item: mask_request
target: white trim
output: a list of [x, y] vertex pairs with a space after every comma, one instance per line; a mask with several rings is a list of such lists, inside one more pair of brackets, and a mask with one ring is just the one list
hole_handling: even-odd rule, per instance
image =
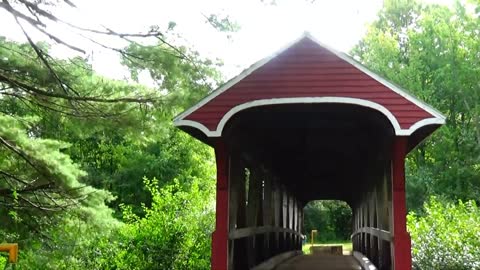
[[177, 126], [188, 126], [193, 127], [201, 131], [208, 136], [211, 132], [207, 127], [200, 123], [196, 121], [186, 120], [176, 120], [178, 121], [174, 121], [174, 125]]
[[429, 125], [433, 125], [437, 124], [438, 125], [442, 125], [446, 123], [444, 118], [427, 118], [429, 119], [424, 119], [419, 121], [414, 124], [407, 130], [402, 130], [396, 135], [403, 136], [409, 136], [422, 127]]
[[432, 125], [444, 125], [445, 123], [445, 118], [428, 118], [419, 121], [412, 125], [408, 130], [411, 131], [406, 135], [410, 135], [418, 129], [425, 126]]
[[376, 110], [380, 112], [386, 116], [389, 120], [395, 130], [396, 131], [401, 129], [399, 124], [397, 120], [393, 114], [387, 109], [381, 105], [367, 100], [353, 98], [341, 97], [303, 97], [301, 98], [279, 98], [256, 100], [241, 104], [233, 108], [226, 113], [220, 121], [215, 132], [215, 137], [220, 137], [224, 127], [228, 120], [235, 114], [243, 110], [254, 107], [271, 105], [290, 104], [306, 104], [329, 103], [334, 103], [347, 104], [358, 105]]
[[386, 80], [368, 69], [356, 61], [351, 57], [345, 53], [339, 52], [320, 42], [307, 32], [305, 32], [302, 36], [274, 54], [257, 62], [232, 79], [203, 99], [195, 105], [174, 118], [174, 122], [178, 123], [182, 121], [184, 118], [216, 97], [227, 90], [253, 72], [267, 63], [275, 57], [283, 52], [304, 38], [308, 38], [350, 64], [371, 77], [385, 86], [408, 100], [417, 106], [423, 109], [438, 119], [437, 122], [443, 124], [446, 118], [439, 112], [430, 106], [419, 100], [408, 93], [403, 89]]
[[315, 104], [324, 103], [347, 104], [363, 106], [380, 112], [388, 119], [394, 129], [397, 136], [408, 136], [410, 135], [423, 126], [435, 124], [445, 124], [445, 119], [433, 118], [425, 119], [418, 122], [413, 125], [408, 129], [402, 129], [395, 116], [385, 107], [377, 103], [362, 99], [343, 97], [302, 97], [300, 98], [278, 98], [255, 100], [238, 105], [228, 111], [218, 123], [216, 130], [212, 131], [200, 123], [189, 120], [178, 120], [174, 121], [174, 126], [190, 126], [199, 129], [208, 137], [220, 137], [226, 124], [230, 118], [239, 112], [249, 108], [272, 105], [289, 104]]

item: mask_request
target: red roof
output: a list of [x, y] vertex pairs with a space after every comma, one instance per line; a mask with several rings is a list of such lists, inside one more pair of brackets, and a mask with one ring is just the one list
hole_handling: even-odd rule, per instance
[[307, 33], [291, 45], [275, 55], [259, 61], [212, 93], [193, 107], [176, 117], [174, 121], [176, 126], [189, 126], [200, 130], [208, 137], [220, 137], [224, 126], [235, 113], [253, 107], [277, 104], [316, 103], [344, 103], [364, 106], [379, 111], [387, 117], [395, 130], [396, 135], [406, 136], [410, 135], [418, 129], [428, 125], [439, 125], [445, 123], [445, 117], [434, 109], [409, 94], [404, 90], [370, 71], [347, 55], [331, 49], [317, 41]]

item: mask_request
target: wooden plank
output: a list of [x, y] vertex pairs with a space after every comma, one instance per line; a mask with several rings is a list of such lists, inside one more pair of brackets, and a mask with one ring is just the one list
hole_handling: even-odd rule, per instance
[[[371, 203], [370, 205], [371, 197], [371, 192], [367, 192], [365, 198], [365, 203], [366, 211], [365, 215], [366, 223], [366, 227], [372, 227], [372, 224], [370, 223], [371, 209]], [[369, 257], [371, 257], [372, 253], [371, 255], [372, 248], [371, 247], [371, 240], [372, 236], [373, 235], [369, 234], [367, 235], [366, 236], [366, 248], [365, 246], [366, 251], [365, 254]]]
[[[376, 188], [374, 187], [370, 197], [370, 226], [376, 228], [377, 228], [376, 215], [377, 215], [376, 208]], [[378, 241], [379, 237], [374, 236], [376, 235], [371, 234], [370, 237], [370, 251], [369, 256], [372, 260], [374, 263], [378, 265]]]
[[[377, 212], [376, 219], [376, 225], [375, 227], [382, 229], [384, 228], [383, 219], [382, 215], [384, 215], [383, 207], [382, 202], [383, 204], [382, 196], [383, 198], [383, 185], [384, 181], [383, 168], [382, 169], [382, 174], [379, 182], [375, 191], [376, 191], [375, 202], [376, 214]], [[382, 269], [385, 264], [385, 254], [384, 243], [383, 239], [378, 237], [377, 239], [378, 253], [378, 264], [377, 264], [380, 269]]]
[[[251, 167], [250, 170], [248, 193], [247, 213], [246, 218], [248, 227], [257, 227], [258, 223], [258, 213], [261, 197], [261, 182], [258, 167]], [[255, 236], [254, 234], [251, 238], [247, 239], [247, 258], [249, 267], [255, 266], [257, 256], [256, 255]]]
[[[285, 196], [286, 194], [285, 201], [285, 212], [286, 212], [284, 228], [292, 229], [291, 228], [291, 210], [290, 212], [291, 204], [291, 196], [287, 189], [285, 189]], [[290, 250], [291, 240], [290, 234], [286, 233], [284, 233], [285, 244], [284, 249], [285, 247], [284, 251], [286, 251]]]
[[[276, 227], [280, 227], [281, 221], [280, 223], [281, 215], [281, 196], [280, 192], [281, 192], [280, 188], [276, 179], [273, 179], [272, 185], [273, 191], [273, 206], [274, 210], [273, 221], [273, 226]], [[276, 254], [280, 249], [280, 236], [278, 232], [274, 232], [274, 253]]]
[[[282, 218], [281, 227], [286, 228], [288, 228], [288, 223], [287, 225], [288, 217], [288, 194], [284, 185], [281, 186], [282, 202]], [[288, 241], [286, 233], [281, 233], [280, 236], [281, 246], [281, 250], [286, 251], [287, 249]]]
[[[365, 226], [364, 221], [364, 210], [363, 197], [362, 200], [360, 207], [360, 228], [364, 227]], [[365, 234], [363, 233], [361, 233], [360, 236], [360, 247], [359, 251], [363, 253], [364, 251], [365, 253], [365, 242], [364, 244], [365, 236], [364, 238]]]
[[[245, 226], [245, 165], [241, 156], [237, 153], [232, 153], [230, 161], [230, 171], [229, 194], [229, 233], [239, 227]], [[229, 244], [229, 251], [228, 255], [229, 265], [229, 269], [240, 269], [245, 265], [242, 265], [241, 258], [245, 257], [245, 248], [243, 240], [234, 241], [234, 239], [230, 239]]]
[[[389, 159], [384, 160], [383, 177], [381, 194], [382, 196], [381, 203], [382, 215], [380, 216], [381, 224], [379, 224], [379, 228], [384, 230], [391, 231], [391, 201], [389, 200], [391, 191], [390, 185], [391, 169], [391, 163]], [[388, 269], [392, 268], [391, 266], [392, 258], [391, 247], [394, 243], [386, 243], [384, 240], [382, 243], [382, 262], [381, 269]]]
[[[263, 226], [273, 226], [273, 205], [272, 182], [272, 177], [268, 170], [265, 174], [264, 182], [264, 186], [263, 209]], [[270, 238], [273, 236], [268, 232], [264, 237], [263, 249], [267, 258], [271, 256], [272, 253], [271, 248], [271, 244], [272, 242]]]
[[[297, 222], [298, 222], [297, 218], [298, 216], [297, 201], [295, 197], [293, 197], [293, 205], [292, 224], [292, 229], [297, 232]], [[292, 249], [296, 249], [297, 247], [297, 235], [295, 234], [293, 235], [292, 236]]]
[[[288, 201], [288, 229], [293, 229], [294, 209], [294, 198], [292, 194], [289, 194]], [[293, 249], [294, 243], [294, 235], [288, 233], [288, 249], [291, 250]]]

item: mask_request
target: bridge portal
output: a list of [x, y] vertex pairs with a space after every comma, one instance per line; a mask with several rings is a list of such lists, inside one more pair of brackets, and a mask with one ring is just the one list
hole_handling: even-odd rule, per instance
[[372, 72], [347, 55], [333, 50], [306, 34], [283, 50], [256, 63], [212, 93], [197, 104], [174, 119], [175, 125], [215, 149], [217, 169], [216, 222], [212, 240], [212, 270], [272, 269], [282, 262], [294, 263], [292, 258], [301, 254], [301, 241], [304, 205], [313, 200], [342, 200], [347, 202], [353, 210], [353, 251], [366, 257], [379, 269], [411, 270], [411, 247], [409, 234], [406, 230], [405, 175], [404, 161], [407, 154], [445, 121], [444, 116], [402, 89]]

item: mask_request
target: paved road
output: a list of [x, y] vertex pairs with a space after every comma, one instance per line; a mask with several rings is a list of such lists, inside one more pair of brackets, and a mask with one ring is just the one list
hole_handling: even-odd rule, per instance
[[294, 257], [282, 263], [275, 268], [275, 270], [361, 270], [361, 267], [353, 256], [347, 255], [333, 255], [323, 254], [321, 255], [302, 255]]

